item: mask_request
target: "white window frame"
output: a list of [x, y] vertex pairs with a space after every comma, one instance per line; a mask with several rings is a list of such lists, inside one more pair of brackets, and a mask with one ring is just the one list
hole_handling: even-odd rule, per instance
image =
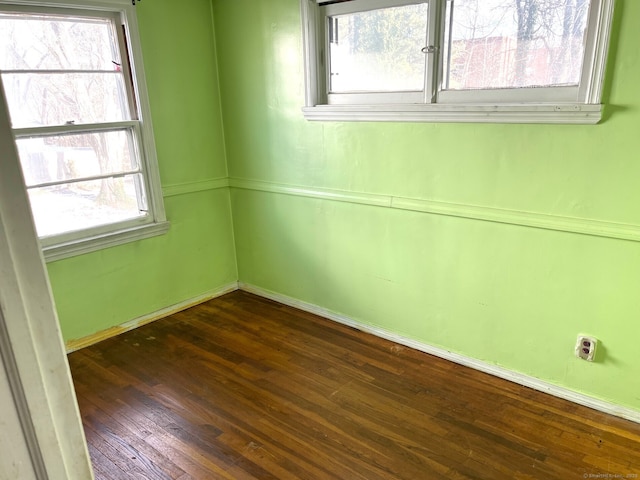
[[[601, 120], [603, 108], [601, 101], [613, 16], [614, 0], [591, 0], [588, 21], [582, 78], [578, 87], [522, 88], [518, 89], [442, 91], [442, 59], [446, 0], [352, 0], [326, 5], [327, 0], [300, 0], [302, 25], [305, 80], [305, 105], [302, 109], [305, 119], [317, 121], [381, 121], [436, 122], [515, 123], [594, 124]], [[427, 77], [421, 103], [415, 103], [415, 95], [401, 93], [381, 94], [375, 93], [333, 94], [328, 92], [328, 75], [325, 67], [328, 63], [327, 16], [415, 3], [428, 3], [430, 12], [427, 33], [427, 45], [433, 48], [427, 60]]]
[[123, 62], [129, 61], [135, 101], [133, 120], [100, 124], [76, 125], [12, 129], [15, 139], [61, 133], [93, 132], [126, 129], [131, 130], [146, 188], [144, 194], [148, 211], [145, 215], [128, 220], [40, 238], [40, 241], [46, 261], [53, 261], [163, 234], [168, 231], [169, 225], [165, 213], [152, 125], [140, 44], [135, 8], [131, 0], [0, 0], [0, 9], [30, 12], [45, 11], [80, 16], [89, 12], [114, 15], [119, 22], [125, 29], [128, 58], [123, 54]]

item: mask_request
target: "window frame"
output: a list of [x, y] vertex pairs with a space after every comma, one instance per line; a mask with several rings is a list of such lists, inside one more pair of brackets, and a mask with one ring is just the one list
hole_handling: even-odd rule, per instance
[[[305, 119], [319, 121], [393, 121], [426, 122], [594, 124], [601, 120], [603, 111], [601, 99], [613, 18], [614, 0], [590, 0], [582, 77], [578, 87], [554, 87], [443, 91], [443, 47], [446, 16], [446, 0], [345, 0], [326, 5], [327, 0], [300, 0], [302, 25], [305, 84], [305, 105], [302, 109]], [[423, 103], [405, 103], [401, 94], [381, 95], [376, 93], [332, 94], [328, 92], [328, 78], [325, 67], [328, 63], [327, 17], [332, 14], [367, 10], [416, 3], [429, 3], [428, 45], [435, 47], [435, 53], [429, 53]], [[366, 2], [367, 7], [359, 8], [361, 3]]]
[[75, 133], [93, 133], [109, 131], [130, 131], [140, 173], [144, 180], [144, 188], [140, 193], [146, 204], [147, 212], [138, 217], [39, 238], [46, 261], [53, 261], [163, 234], [169, 230], [169, 223], [166, 219], [145, 78], [135, 8], [130, 0], [0, 0], [0, 9], [13, 12], [67, 14], [81, 17], [91, 15], [106, 18], [113, 18], [122, 61], [131, 119], [120, 121], [89, 124], [59, 125], [42, 127], [12, 128], [15, 139], [52, 136], [56, 134]]

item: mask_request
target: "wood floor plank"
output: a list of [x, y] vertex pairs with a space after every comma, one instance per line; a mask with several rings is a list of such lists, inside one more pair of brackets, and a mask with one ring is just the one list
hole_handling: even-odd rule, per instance
[[144, 478], [161, 480], [240, 479], [319, 480], [513, 479], [632, 478], [640, 474], [640, 425], [598, 412], [355, 330], [348, 327], [244, 292], [234, 292], [68, 355], [97, 480]]
[[117, 414], [107, 415], [103, 409], [91, 404], [88, 400], [82, 398], [79, 402], [87, 419], [95, 429], [96, 424], [101, 425], [100, 432], [105, 432], [107, 441], [119, 451], [129, 455], [130, 459], [134, 461], [142, 471], [152, 474], [152, 478], [163, 479], [172, 479], [182, 476], [186, 473], [167, 458], [144, 441], [152, 433], [148, 430], [140, 430], [137, 424], [130, 422], [129, 418]]

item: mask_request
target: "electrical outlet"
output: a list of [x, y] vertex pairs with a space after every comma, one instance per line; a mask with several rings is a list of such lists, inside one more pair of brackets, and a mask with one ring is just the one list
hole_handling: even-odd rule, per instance
[[577, 357], [590, 362], [593, 362], [595, 357], [598, 340], [596, 338], [584, 335], [578, 335], [577, 341], [575, 349], [575, 353], [576, 357]]

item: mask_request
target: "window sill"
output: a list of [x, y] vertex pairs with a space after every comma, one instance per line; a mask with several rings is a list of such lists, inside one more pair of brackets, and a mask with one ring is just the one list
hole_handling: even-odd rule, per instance
[[169, 230], [170, 223], [167, 220], [162, 222], [148, 224], [102, 234], [87, 238], [57, 244], [43, 247], [43, 252], [46, 262], [51, 262], [119, 245], [164, 234]]
[[389, 121], [393, 122], [474, 123], [565, 124], [597, 124], [602, 118], [602, 105], [570, 103], [572, 104], [544, 104], [466, 105], [438, 104], [374, 105], [319, 105], [312, 107], [302, 107], [305, 119], [312, 121]]

